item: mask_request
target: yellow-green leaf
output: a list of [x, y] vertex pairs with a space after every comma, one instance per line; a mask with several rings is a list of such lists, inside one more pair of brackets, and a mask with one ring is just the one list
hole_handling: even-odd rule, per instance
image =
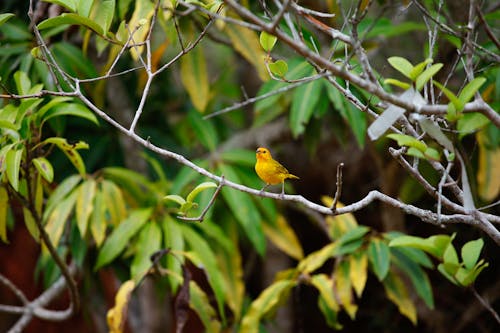
[[54, 208], [49, 216], [46, 224], [45, 229], [51, 241], [55, 247], [57, 247], [64, 230], [65, 226], [67, 225], [67, 221], [72, 211], [76, 201], [78, 193], [78, 191], [74, 191], [57, 205]]
[[6, 167], [7, 178], [10, 184], [11, 184], [15, 191], [19, 191], [19, 175], [22, 157], [24, 149], [12, 149], [7, 151], [5, 159]]
[[34, 218], [29, 210], [25, 207], [23, 207], [23, 215], [25, 224], [27, 229], [32, 236], [35, 241], [39, 243], [40, 237], [40, 232]]
[[102, 191], [97, 191], [95, 195], [94, 202], [94, 208], [91, 215], [90, 220], [90, 230], [93, 238], [98, 248], [102, 245], [106, 235], [106, 225], [107, 227], [104, 201], [104, 197]]
[[319, 292], [321, 297], [329, 308], [336, 312], [340, 311], [340, 307], [335, 298], [333, 291], [333, 281], [325, 274], [319, 274], [312, 276], [310, 282]]
[[4, 186], [0, 186], [0, 238], [4, 243], [8, 243], [7, 234], [7, 225], [8, 197], [6, 188]]
[[297, 270], [304, 273], [311, 273], [322, 266], [324, 262], [334, 256], [339, 247], [339, 243], [337, 242], [328, 244], [321, 249], [310, 254], [301, 261], [297, 266]]
[[225, 26], [225, 31], [228, 35], [236, 51], [242, 55], [246, 60], [254, 66], [258, 73], [261, 80], [266, 81], [270, 78], [265, 67], [264, 58], [266, 54], [260, 46], [259, 40], [255, 32], [239, 25], [230, 24]]
[[358, 306], [354, 302], [354, 298], [352, 292], [352, 287], [350, 277], [350, 265], [348, 261], [343, 260], [337, 265], [333, 275], [334, 291], [342, 306], [347, 313], [351, 319], [355, 319], [356, 314]]
[[85, 176], [85, 165], [80, 155], [77, 150], [80, 149], [88, 149], [88, 144], [82, 141], [76, 142], [78, 143], [69, 144], [65, 138], [56, 137], [52, 137], [43, 141], [40, 145], [51, 144], [55, 144], [58, 148], [62, 150], [70, 161], [75, 167], [78, 171], [82, 177]]
[[360, 298], [365, 287], [367, 279], [367, 275], [368, 259], [366, 252], [358, 252], [353, 254], [349, 257], [350, 269], [349, 276], [352, 283], [353, 288], [355, 291], [358, 298]]
[[476, 137], [478, 142], [479, 150], [479, 156], [477, 176], [478, 188], [478, 193], [481, 198], [487, 202], [493, 201], [498, 195], [500, 191], [500, 179], [498, 172], [500, 169], [500, 147], [493, 148], [488, 146], [486, 143], [486, 133], [484, 130], [477, 133]]
[[96, 183], [93, 178], [89, 178], [88, 180], [82, 183], [79, 187], [78, 191], [78, 195], [76, 203], [76, 215], [77, 225], [79, 229], [81, 236], [85, 237], [87, 229], [89, 219], [94, 208], [94, 198], [96, 190]]
[[262, 47], [266, 52], [270, 52], [273, 48], [277, 40], [277, 37], [270, 34], [264, 31], [263, 30], [260, 34], [259, 38], [260, 44]]
[[[343, 235], [349, 231], [355, 229], [358, 225], [358, 224], [353, 214], [348, 213], [346, 214], [338, 215], [333, 217], [328, 215], [326, 218], [326, 223], [328, 224], [330, 232], [330, 236], [335, 240], [339, 239]], [[333, 203], [333, 198], [327, 196], [323, 196], [322, 201], [326, 206], [330, 207]], [[337, 208], [345, 207], [342, 203], [338, 202], [337, 204]]]
[[399, 312], [405, 316], [416, 326], [417, 320], [417, 314], [415, 305], [411, 299], [406, 288], [405, 284], [401, 278], [397, 275], [391, 272], [386, 277], [383, 282], [383, 283], [387, 297], [398, 307]]
[[297, 260], [301, 260], [304, 256], [302, 248], [300, 243], [294, 231], [289, 225], [284, 217], [280, 215], [277, 219], [275, 224], [271, 223], [263, 223], [263, 228], [266, 235], [273, 243], [275, 245], [284, 252], [293, 258]]
[[295, 286], [296, 282], [288, 280], [282, 280], [272, 284], [268, 287], [259, 295], [257, 299], [253, 301], [245, 316], [243, 318], [239, 333], [257, 333], [259, 330], [259, 325], [261, 318], [262, 318], [270, 313], [274, 313], [279, 306], [281, 304], [286, 300], [291, 289]]
[[288, 71], [288, 65], [285, 61], [280, 59], [275, 62], [268, 63], [269, 69], [272, 73], [278, 77], [283, 78], [286, 74]]
[[[152, 1], [135, 0], [134, 11], [130, 20], [128, 24], [130, 31], [134, 32], [133, 39], [134, 43], [140, 43], [145, 41], [151, 23], [151, 19], [154, 13], [154, 5]], [[137, 62], [145, 46], [139, 46], [131, 48], [131, 53], [133, 60]]]
[[151, 266], [150, 256], [161, 248], [161, 239], [162, 233], [160, 228], [155, 221], [151, 221], [145, 225], [140, 232], [137, 244], [137, 252], [135, 255], [131, 265], [131, 277], [138, 283], [148, 271]]
[[395, 56], [393, 57], [388, 58], [388, 62], [390, 63], [392, 67], [399, 71], [402, 74], [407, 77], [411, 79], [411, 73], [413, 69], [413, 65], [407, 60], [404, 58]]
[[197, 110], [201, 112], [205, 111], [210, 98], [209, 94], [210, 94], [209, 84], [205, 58], [202, 47], [199, 45], [193, 49], [182, 57], [180, 61], [181, 80], [189, 95], [192, 103]]
[[411, 86], [410, 84], [396, 79], [390, 78], [384, 80], [384, 84], [389, 84], [400, 87], [401, 88], [405, 90], [408, 90]]
[[123, 195], [121, 190], [114, 182], [107, 180], [102, 180], [102, 189], [104, 204], [106, 210], [109, 214], [109, 219], [112, 225], [116, 225], [125, 218], [127, 212]]
[[221, 324], [219, 320], [217, 320], [217, 314], [215, 310], [210, 303], [209, 297], [206, 294], [196, 283], [195, 281], [191, 280], [189, 285], [190, 295], [189, 303], [192, 310], [195, 311], [198, 316], [202, 322], [207, 333], [221, 333]]

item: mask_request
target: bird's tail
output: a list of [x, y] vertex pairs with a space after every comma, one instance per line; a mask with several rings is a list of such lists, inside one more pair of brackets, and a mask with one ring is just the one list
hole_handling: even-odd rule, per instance
[[299, 177], [292, 174], [288, 174], [287, 177], [287, 178], [292, 179], [301, 179]]

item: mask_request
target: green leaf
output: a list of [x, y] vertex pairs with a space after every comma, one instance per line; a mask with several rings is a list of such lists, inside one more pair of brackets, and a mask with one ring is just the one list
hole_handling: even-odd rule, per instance
[[415, 248], [420, 249], [428, 253], [441, 260], [446, 249], [451, 241], [451, 237], [447, 235], [435, 235], [425, 239], [420, 237], [404, 235], [396, 238], [390, 241], [389, 246], [394, 247], [398, 246], [407, 247], [411, 247]]
[[94, 271], [109, 263], [117, 257], [124, 249], [128, 245], [131, 238], [136, 235], [137, 231], [141, 229], [143, 225], [147, 222], [151, 215], [153, 210], [150, 208], [145, 208], [132, 211], [128, 217], [117, 226], [105, 241], [103, 247], [100, 249]]
[[161, 229], [155, 221], [149, 221], [140, 231], [136, 244], [137, 252], [135, 255], [130, 268], [131, 272], [131, 278], [138, 283], [148, 271], [152, 264], [150, 256], [161, 248], [162, 234]]
[[100, 248], [105, 238], [106, 234], [107, 219], [106, 216], [106, 208], [104, 200], [104, 196], [102, 191], [97, 191], [95, 195], [94, 204], [94, 208], [91, 215], [90, 219], [90, 223], [89, 227], [93, 238], [96, 244], [97, 248]]
[[[73, 12], [75, 12], [77, 7], [78, 0], [45, 0], [45, 2], [47, 2], [59, 5]], [[85, 2], [85, 0], [81, 0], [81, 2]]]
[[399, 87], [405, 90], [409, 89], [411, 86], [411, 85], [407, 83], [396, 79], [390, 78], [384, 80], [384, 84], [391, 84], [395, 86]]
[[102, 27], [92, 20], [73, 13], [63, 13], [61, 15], [47, 19], [43, 21], [38, 24], [38, 29], [42, 30], [60, 26], [63, 25], [80, 25], [85, 27], [95, 32], [100, 35], [104, 34]]
[[467, 269], [473, 269], [477, 262], [479, 258], [480, 253], [484, 244], [483, 240], [480, 237], [479, 239], [467, 242], [462, 248], [461, 250], [461, 254], [464, 264]]
[[379, 281], [383, 281], [389, 271], [390, 263], [390, 252], [389, 248], [386, 243], [378, 239], [373, 239], [370, 243], [368, 249], [368, 257], [372, 265], [373, 270]]
[[427, 275], [422, 269], [417, 262], [414, 261], [407, 256], [400, 250], [405, 248], [391, 248], [391, 252], [395, 258], [394, 262], [410, 279], [417, 293], [424, 301], [429, 308], [432, 309], [434, 308], [434, 302], [431, 284]]
[[269, 34], [267, 32], [263, 31], [260, 34], [259, 39], [261, 47], [267, 52], [270, 52], [273, 48], [277, 40], [277, 37]]
[[[101, 0], [95, 2], [95, 6], [93, 10], [96, 15], [92, 20], [99, 25], [104, 35], [107, 33], [112, 22], [115, 10], [115, 0]], [[79, 1], [82, 2], [87, 2], [85, 1]]]
[[201, 112], [205, 111], [210, 98], [210, 86], [209, 84], [205, 58], [203, 52], [203, 48], [198, 46], [193, 49], [182, 57], [180, 60], [181, 81], [189, 95], [192, 103], [197, 110]]
[[459, 137], [460, 139], [467, 135], [472, 133], [482, 128], [491, 122], [487, 117], [482, 114], [477, 112], [472, 113], [465, 113], [457, 122], [457, 129], [459, 133]]
[[[183, 234], [179, 222], [175, 220], [169, 215], [165, 214], [161, 225], [163, 233], [163, 245], [165, 248], [169, 248], [176, 253], [184, 251], [185, 244]], [[167, 255], [166, 260], [166, 268], [171, 271], [175, 274], [180, 275], [182, 274], [182, 265], [184, 262], [184, 257], [179, 257]], [[172, 276], [168, 275], [167, 280], [172, 291], [174, 294], [176, 292], [179, 285], [179, 281]]]
[[408, 135], [392, 133], [393, 134], [388, 134], [387, 137], [391, 139], [396, 140], [399, 146], [404, 146], [413, 147], [417, 149], [422, 152], [425, 152], [427, 148], [427, 145], [423, 142], [413, 137]]
[[[221, 193], [224, 199], [234, 216], [257, 251], [260, 255], [264, 255], [266, 243], [262, 226], [262, 219], [257, 208], [249, 195], [246, 194], [227, 187], [223, 187]], [[229, 166], [221, 164], [219, 167], [220, 172], [229, 180], [237, 183], [241, 183], [240, 178], [233, 168]]]
[[168, 195], [163, 198], [165, 200], [172, 201], [180, 205], [181, 206], [185, 204], [186, 202], [186, 200], [180, 196], [178, 195]]
[[244, 149], [233, 149], [227, 150], [222, 152], [220, 156], [223, 161], [227, 163], [235, 164], [240, 165], [246, 167], [254, 167], [256, 159], [255, 155], [255, 151], [252, 151]]
[[304, 133], [305, 128], [311, 117], [320, 98], [322, 90], [322, 84], [320, 80], [317, 80], [307, 83], [295, 89], [292, 102], [290, 114], [290, 127], [295, 138]]
[[391, 57], [387, 59], [391, 66], [397, 70], [405, 76], [411, 79], [411, 73], [414, 67], [413, 66], [409, 61], [404, 58], [400, 57]]
[[12, 149], [7, 152], [5, 158], [6, 170], [7, 178], [9, 182], [12, 186], [15, 191], [19, 191], [19, 175], [22, 157], [24, 150], [24, 146], [19, 149]]
[[296, 282], [288, 280], [281, 280], [283, 281], [278, 281], [272, 284], [263, 291], [252, 303], [245, 316], [243, 317], [239, 333], [259, 333], [259, 325], [261, 318], [271, 313], [274, 313], [279, 305], [285, 301], [288, 297], [290, 290], [295, 286]]
[[85, 237], [89, 220], [90, 217], [94, 208], [94, 198], [96, 191], [97, 186], [96, 182], [93, 178], [89, 178], [79, 186], [77, 199], [76, 204], [76, 215], [77, 225], [80, 233], [83, 239]]
[[17, 90], [19, 94], [23, 95], [25, 94], [29, 94], [29, 90], [31, 89], [31, 82], [29, 78], [25, 72], [21, 71], [18, 71], [14, 73], [14, 78], [16, 85]]
[[186, 201], [189, 202], [193, 202], [196, 196], [201, 192], [208, 189], [213, 188], [217, 188], [217, 184], [213, 182], [204, 182], [195, 187], [187, 196]]
[[286, 74], [288, 71], [288, 65], [285, 61], [280, 59], [275, 62], [271, 62], [268, 64], [269, 68], [270, 71], [276, 76], [280, 78], [283, 78]]
[[191, 110], [188, 115], [188, 119], [196, 136], [196, 141], [200, 142], [204, 146], [211, 151], [215, 151], [217, 147], [218, 143], [218, 138], [217, 131], [211, 120], [207, 120], [203, 119], [199, 113], [193, 110]]
[[[99, 122], [94, 114], [86, 107], [82, 104], [76, 103], [58, 103], [52, 107], [45, 112], [40, 115], [43, 119], [43, 123], [44, 122], [52, 118], [65, 115], [69, 115], [79, 117], [90, 121], [99, 126]], [[47, 105], [51, 104], [49, 102]]]
[[4, 14], [0, 14], [0, 25], [4, 24], [7, 21], [11, 18], [15, 16], [14, 14], [10, 13], [2, 13]]
[[463, 105], [464, 105], [470, 101], [474, 95], [479, 89], [486, 81], [486, 78], [481, 77], [477, 77], [468, 83], [467, 84], [462, 90], [458, 96], [458, 98]]
[[61, 182], [50, 196], [47, 201], [46, 207], [44, 213], [43, 218], [45, 221], [48, 217], [48, 214], [68, 195], [74, 190], [76, 186], [82, 179], [80, 175], [72, 175], [67, 177]]
[[416, 82], [416, 91], [420, 91], [427, 82], [443, 67], [443, 64], [439, 63], [433, 65], [428, 68], [421, 74], [417, 77]]
[[204, 239], [189, 226], [185, 224], [180, 226], [185, 239], [185, 240], [196, 255], [194, 256], [191, 255], [187, 257], [195, 264], [206, 271], [207, 278], [214, 292], [219, 311], [223, 316], [224, 306], [224, 302], [226, 293], [226, 289], [221, 272], [217, 264], [217, 260], [215, 254], [205, 239]]
[[426, 60], [414, 66], [412, 70], [410, 72], [410, 79], [414, 82], [417, 78], [422, 72], [427, 65], [433, 62], [433, 60], [431, 59], [426, 59]]
[[45, 179], [50, 183], [52, 183], [53, 179], [54, 173], [52, 165], [46, 158], [42, 157], [39, 157], [32, 160], [32, 161], [38, 171], [42, 176]]
[[460, 112], [462, 111], [464, 107], [464, 103], [461, 102], [456, 95], [444, 86], [438, 82], [433, 80], [433, 84], [437, 86], [446, 96], [454, 106], [456, 111]]
[[196, 282], [191, 280], [189, 285], [190, 293], [190, 297], [189, 301], [190, 307], [198, 316], [202, 322], [206, 333], [217, 333], [222, 332], [221, 322], [217, 318], [217, 314], [210, 302], [209, 298], [205, 292], [196, 284]]
[[354, 228], [349, 230], [341, 236], [338, 240], [341, 246], [357, 240], [362, 238], [364, 235], [370, 231], [370, 228], [369, 228], [365, 226], [357, 226]]

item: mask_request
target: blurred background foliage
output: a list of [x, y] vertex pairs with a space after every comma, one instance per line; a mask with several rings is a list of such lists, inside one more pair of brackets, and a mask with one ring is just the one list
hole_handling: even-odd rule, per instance
[[[34, 236], [23, 246], [35, 248], [36, 266], [22, 269], [46, 288], [61, 275], [57, 266], [40, 241], [33, 214], [23, 204], [32, 199], [57, 251], [82, 269], [79, 285], [83, 306], [79, 320], [86, 331], [106, 331], [106, 310], [114, 305], [114, 295], [123, 281], [131, 280], [135, 288], [126, 329], [133, 331], [165, 332], [179, 325], [178, 291], [189, 281], [189, 317], [183, 332], [324, 332], [334, 329], [433, 332], [492, 331], [497, 325], [489, 313], [478, 305], [468, 288], [485, 267], [475, 284], [480, 293], [487, 293], [494, 308], [500, 301], [498, 248], [491, 240], [477, 241], [483, 234], [466, 226], [433, 227], [384, 204], [376, 203], [358, 213], [332, 217], [317, 216], [296, 205], [253, 196], [225, 187], [202, 223], [184, 221], [177, 216], [197, 217], [209, 202], [216, 188], [193, 170], [144, 150], [71, 97], [43, 97], [18, 101], [4, 98], [0, 109], [2, 175], [0, 223], [1, 253], [21, 259], [25, 250], [10, 248], [24, 231]], [[259, 96], [291, 84], [270, 79], [258, 33], [218, 20], [196, 47], [154, 78], [136, 133], [159, 146], [178, 153], [202, 167], [235, 182], [258, 189], [263, 185], [253, 170], [256, 146], [267, 145], [290, 171], [302, 179], [287, 185], [287, 191], [328, 205], [335, 190], [335, 170], [340, 161], [345, 164], [342, 201], [347, 203], [362, 199], [372, 188], [420, 207], [434, 209], [435, 203], [418, 183], [404, 173], [386, 151], [393, 142], [384, 138], [372, 143], [365, 137], [369, 119], [326, 81], [316, 80], [216, 117], [210, 115], [248, 97]], [[38, 25], [56, 61], [66, 73], [81, 80], [105, 76], [131, 30], [140, 24], [135, 41], [144, 41], [152, 17], [155, 4], [149, 0], [61, 1], [38, 2]], [[376, 1], [357, 29], [380, 77], [401, 78], [386, 59], [398, 55], [417, 64], [428, 57], [427, 28], [415, 7], [404, 1]], [[27, 15], [28, 2], [2, 1], [1, 13], [11, 13], [0, 26], [0, 70], [2, 94], [25, 94], [58, 89], [46, 63], [40, 60]], [[467, 115], [458, 132], [449, 131], [454, 145], [465, 154], [479, 207], [498, 200], [500, 157], [498, 128], [484, 118]], [[151, 36], [152, 70], [160, 68], [196, 39], [208, 22], [207, 16], [197, 11], [185, 15], [178, 3], [175, 17], [171, 13], [177, 2], [164, 0]], [[148, 81], [144, 70], [138, 69], [116, 77], [81, 82], [82, 92], [112, 118], [128, 127]], [[477, 67], [486, 81], [480, 90], [483, 97], [497, 111], [500, 105], [499, 64], [477, 57]], [[287, 63], [286, 79], [291, 81], [314, 75], [316, 69], [278, 42], [272, 53]], [[304, 6], [337, 14], [326, 23], [341, 29], [352, 6], [350, 1], [302, 2]], [[313, 50], [332, 50], [332, 61], [345, 58], [345, 47], [301, 26], [301, 31]], [[443, 32], [435, 46], [434, 61], [449, 66], [461, 41]], [[140, 66], [140, 48], [123, 53], [113, 71], [119, 72]], [[351, 91], [361, 102], [374, 106], [379, 102], [368, 93], [337, 78], [337, 84]], [[465, 24], [463, 10], [446, 2], [442, 18]], [[189, 1], [221, 15], [235, 16], [217, 1]], [[499, 9], [485, 4], [485, 21], [497, 31]], [[464, 79], [460, 63], [447, 84], [457, 94]], [[152, 253], [166, 247], [171, 251], [158, 261], [163, 270], [150, 271]], [[439, 182], [439, 176], [424, 160], [419, 167], [431, 184]], [[499, 51], [480, 29], [477, 43], [493, 52]], [[15, 318], [1, 314], [0, 327], [7, 329]], [[434, 2], [427, 0], [421, 3], [437, 16]], [[250, 9], [261, 12], [257, 3], [245, 2]], [[72, 324], [68, 323], [53, 325], [62, 332]], [[349, 63], [355, 72], [360, 64], [353, 57]], [[435, 78], [442, 83], [446, 78], [443, 69]], [[406, 233], [416, 238], [399, 238]], [[497, 206], [489, 211], [498, 214]]]

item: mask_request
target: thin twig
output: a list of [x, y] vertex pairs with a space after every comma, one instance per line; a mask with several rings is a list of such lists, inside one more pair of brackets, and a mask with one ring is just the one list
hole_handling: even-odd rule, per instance
[[338, 202], [340, 198], [342, 190], [342, 171], [344, 164], [345, 163], [340, 163], [337, 167], [336, 186], [336, 191], [331, 208], [331, 209], [334, 215], [336, 213], [337, 205]]

